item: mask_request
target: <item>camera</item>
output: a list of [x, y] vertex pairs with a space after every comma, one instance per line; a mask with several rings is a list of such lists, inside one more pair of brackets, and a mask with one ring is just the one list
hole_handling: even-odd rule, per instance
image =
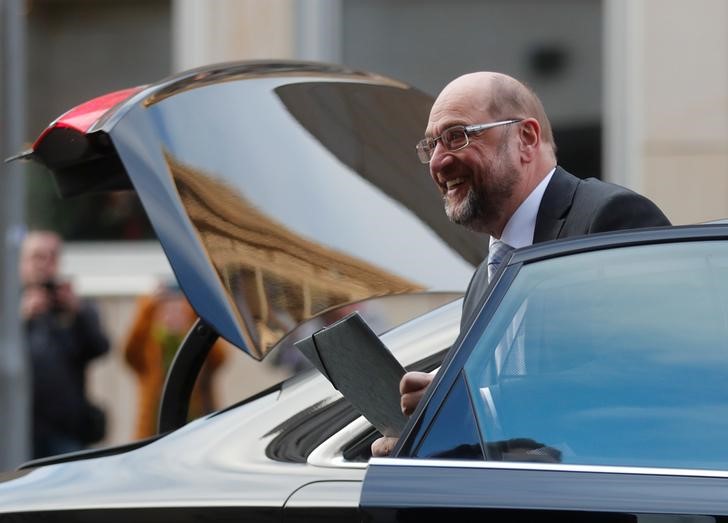
[[55, 295], [58, 288], [58, 283], [54, 280], [49, 280], [44, 282], [40, 285], [50, 294]]
[[56, 280], [49, 280], [42, 283], [41, 286], [45, 289], [48, 294], [50, 303], [50, 310], [54, 312], [58, 312], [62, 311], [62, 307], [57, 295], [59, 284]]

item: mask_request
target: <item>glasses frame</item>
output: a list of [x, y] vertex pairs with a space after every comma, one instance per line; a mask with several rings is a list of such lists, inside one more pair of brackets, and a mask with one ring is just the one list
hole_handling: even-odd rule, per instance
[[[523, 118], [518, 118], [488, 123], [452, 126], [446, 129], [438, 136], [434, 138], [425, 138], [419, 141], [416, 145], [416, 149], [419, 160], [424, 164], [429, 164], [438, 141], [440, 141], [449, 152], [453, 152], [461, 150], [470, 144], [469, 136], [476, 135], [486, 130], [523, 121]], [[442, 139], [445, 134], [454, 130], [462, 130], [465, 137], [465, 144], [456, 148], [449, 148]]]

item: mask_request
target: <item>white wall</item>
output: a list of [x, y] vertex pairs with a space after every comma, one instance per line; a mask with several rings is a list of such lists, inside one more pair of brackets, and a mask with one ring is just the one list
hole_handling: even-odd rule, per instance
[[608, 91], [606, 112], [608, 116], [607, 139], [608, 178], [632, 187], [652, 197], [675, 224], [693, 223], [728, 217], [728, 31], [728, 4], [723, 0], [607, 0]]

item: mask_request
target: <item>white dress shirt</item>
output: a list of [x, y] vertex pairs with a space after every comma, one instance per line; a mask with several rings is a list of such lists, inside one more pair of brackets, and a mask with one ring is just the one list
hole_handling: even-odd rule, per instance
[[[554, 173], [555, 166], [546, 176], [532, 191], [529, 195], [522, 203], [508, 221], [501, 236], [500, 240], [515, 248], [525, 247], [533, 244], [533, 239], [537, 215], [544, 192]], [[490, 237], [490, 245], [497, 239]]]

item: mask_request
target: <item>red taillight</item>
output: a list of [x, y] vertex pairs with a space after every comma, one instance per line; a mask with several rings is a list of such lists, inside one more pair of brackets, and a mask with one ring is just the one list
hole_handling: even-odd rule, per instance
[[113, 92], [93, 99], [79, 105], [63, 114], [43, 131], [33, 145], [34, 150], [47, 134], [54, 128], [69, 128], [83, 134], [109, 110], [121, 102], [126, 100], [143, 89], [143, 87], [135, 87]]

